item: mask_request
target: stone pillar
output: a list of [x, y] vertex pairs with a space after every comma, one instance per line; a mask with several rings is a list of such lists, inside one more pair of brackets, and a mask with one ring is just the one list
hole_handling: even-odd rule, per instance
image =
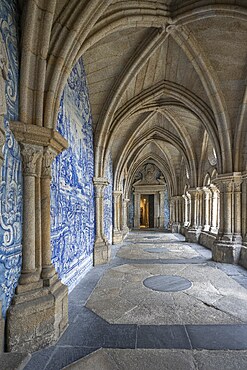
[[209, 188], [205, 187], [203, 188], [204, 194], [204, 220], [203, 231], [204, 231], [208, 232], [210, 228], [211, 209], [210, 205], [211, 199], [211, 192]]
[[51, 169], [52, 163], [57, 154], [55, 151], [49, 148], [46, 148], [43, 155], [41, 177], [41, 214], [42, 234], [41, 232], [42, 240], [42, 276], [45, 286], [50, 286], [53, 280], [57, 278], [56, 274], [55, 269], [51, 261], [51, 234], [50, 211], [51, 207], [50, 202], [50, 191], [51, 173]]
[[242, 215], [241, 210], [241, 197], [242, 195], [241, 190], [242, 178], [240, 173], [235, 173], [231, 174], [227, 174], [221, 175], [214, 181], [220, 191], [220, 226], [218, 235], [212, 249], [212, 256], [215, 261], [229, 263], [238, 263], [242, 243], [241, 226], [241, 219]]
[[175, 201], [174, 197], [171, 197], [170, 200], [170, 226], [172, 231], [172, 226], [175, 221], [175, 214], [174, 210], [175, 206]]
[[219, 193], [217, 188], [212, 184], [210, 187], [211, 187], [212, 197], [211, 216], [211, 219], [210, 232], [214, 234], [217, 234], [218, 230], [217, 220], [218, 216], [219, 196]]
[[103, 223], [104, 215], [104, 189], [108, 184], [108, 180], [105, 178], [95, 178], [94, 176], [93, 181], [95, 188], [95, 195], [96, 217], [96, 236], [94, 248], [94, 265], [97, 265], [107, 263], [110, 259], [110, 252], [111, 252], [109, 243], [106, 239], [104, 232], [104, 221]]
[[122, 192], [120, 191], [115, 191], [113, 192], [114, 206], [114, 219], [113, 238], [113, 244], [118, 244], [122, 242], [123, 238], [122, 232], [121, 229], [121, 218], [122, 206], [121, 202], [122, 196]]
[[22, 267], [21, 276], [19, 282], [22, 285], [37, 282], [40, 278], [39, 272], [36, 269], [36, 227], [35, 210], [36, 206], [35, 181], [37, 174], [37, 167], [36, 165], [38, 160], [42, 155], [42, 149], [41, 147], [29, 144], [24, 144], [21, 148], [21, 152], [23, 163], [23, 225], [22, 256]]
[[172, 232], [177, 233], [180, 231], [180, 221], [179, 223], [180, 217], [180, 201], [181, 197], [179, 196], [173, 196], [172, 199], [172, 211], [173, 215], [172, 224]]
[[[59, 338], [68, 325], [68, 289], [59, 280], [51, 263], [50, 252], [51, 245], [50, 238], [50, 171], [48, 175], [44, 170], [44, 164], [42, 167], [42, 178], [40, 187], [40, 159], [43, 154], [43, 147], [29, 144], [22, 144], [21, 149], [23, 161], [23, 259], [21, 275], [13, 301], [7, 312], [7, 323], [6, 327], [7, 335], [7, 347], [8, 351], [34, 351], [40, 348], [53, 343]], [[53, 270], [53, 281], [49, 280], [49, 285], [47, 282], [48, 274], [44, 280], [40, 278], [41, 266], [46, 270], [49, 266], [49, 273]], [[47, 163], [47, 148], [43, 158], [43, 162]]]
[[243, 244], [246, 248], [247, 246], [247, 174], [244, 174], [243, 176], [242, 193], [243, 191], [242, 198], [242, 216], [243, 214], [242, 221], [243, 239]]
[[134, 229], [140, 229], [140, 193], [136, 191], [135, 190], [134, 197]]
[[241, 252], [239, 262], [239, 264], [246, 268], [247, 268], [247, 173], [244, 173], [243, 175], [242, 194], [242, 225], [243, 243], [242, 241], [243, 247], [242, 245]]
[[160, 191], [159, 194], [159, 227], [160, 229], [164, 229], [165, 217], [165, 204], [164, 195], [165, 197], [164, 191]]
[[154, 195], [154, 228], [159, 228], [160, 222], [159, 218], [160, 216], [160, 203], [159, 194], [157, 191]]
[[128, 224], [128, 205], [130, 201], [130, 199], [124, 198], [123, 201], [123, 235], [125, 236], [127, 235], [129, 231]]
[[186, 240], [190, 242], [198, 242], [199, 237], [201, 230], [199, 227], [198, 221], [199, 207], [199, 190], [196, 188], [192, 189], [189, 189], [190, 199], [190, 225], [187, 231], [186, 232]]
[[35, 251], [36, 268], [38, 273], [40, 274], [42, 269], [42, 243], [41, 234], [42, 230], [41, 225], [41, 175], [42, 157], [40, 157], [37, 162], [37, 175], [35, 179], [35, 195], [36, 193], [35, 201], [36, 205], [35, 206], [35, 236], [36, 234], [35, 241], [35, 245], [36, 253]]
[[204, 206], [203, 201], [203, 197], [204, 193], [202, 188], [197, 188], [198, 192], [198, 221], [197, 219], [198, 225], [198, 229], [202, 230], [203, 224], [203, 210]]
[[188, 203], [188, 199], [186, 195], [182, 195], [184, 207], [183, 205], [183, 226], [186, 227], [187, 227], [189, 223], [188, 218], [188, 207], [189, 207]]

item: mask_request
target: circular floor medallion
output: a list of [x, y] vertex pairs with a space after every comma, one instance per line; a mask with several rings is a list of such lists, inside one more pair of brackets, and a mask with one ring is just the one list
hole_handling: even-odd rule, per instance
[[185, 290], [191, 287], [192, 286], [192, 282], [184, 278], [179, 276], [169, 275], [160, 275], [156, 276], [153, 276], [148, 278], [143, 281], [143, 284], [148, 288], [156, 291], [169, 292], [176, 292]]
[[169, 252], [167, 248], [147, 248], [143, 250], [150, 253], [165, 253]]

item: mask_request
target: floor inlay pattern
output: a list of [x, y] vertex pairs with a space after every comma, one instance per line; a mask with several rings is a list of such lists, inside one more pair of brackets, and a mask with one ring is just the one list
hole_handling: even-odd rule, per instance
[[[109, 264], [95, 267], [85, 276], [69, 296], [69, 327], [57, 344], [34, 353], [25, 370], [59, 370], [79, 359], [70, 369], [119, 370], [150, 370], [212, 370], [247, 370], [247, 272], [243, 267], [211, 262], [211, 252], [197, 244], [184, 243], [182, 236], [158, 232], [131, 232], [122, 246], [112, 246], [113, 258]], [[161, 275], [180, 278], [192, 282], [192, 286], [186, 290], [162, 292], [150, 289], [143, 285], [144, 279], [156, 278]]]
[[165, 275], [158, 275], [160, 276], [156, 276], [150, 277], [144, 280], [143, 283], [146, 287], [156, 291], [167, 292], [176, 292], [189, 289], [192, 285], [191, 281], [188, 280], [179, 276]]

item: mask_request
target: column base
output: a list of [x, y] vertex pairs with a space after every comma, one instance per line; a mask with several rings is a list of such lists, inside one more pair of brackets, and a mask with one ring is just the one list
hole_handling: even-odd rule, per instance
[[35, 351], [44, 347], [55, 343], [66, 329], [68, 324], [68, 288], [57, 279], [49, 288], [43, 287], [43, 281], [38, 282], [41, 286], [30, 289], [29, 285], [19, 285], [10, 307], [7, 312], [6, 324], [7, 340], [7, 350], [15, 352], [31, 351]]
[[123, 236], [126, 237], [129, 232], [129, 228], [126, 226], [127, 227], [123, 227]]
[[198, 243], [199, 237], [200, 237], [201, 229], [194, 229], [190, 228], [192, 229], [187, 229], [185, 232], [185, 237], [187, 242], [196, 243]]
[[212, 251], [213, 245], [216, 239], [216, 235], [209, 232], [202, 231], [200, 234], [199, 239], [199, 243]]
[[239, 262], [240, 254], [242, 246], [241, 244], [237, 244], [224, 242], [217, 240], [213, 243], [212, 250], [212, 259], [217, 262], [227, 263], [232, 264], [236, 264]]
[[123, 239], [123, 236], [122, 232], [117, 230], [118, 231], [113, 231], [113, 244], [118, 244], [122, 243]]
[[41, 274], [41, 276], [43, 280], [43, 285], [46, 287], [50, 287], [58, 280], [58, 276], [55, 270], [55, 268], [51, 263], [51, 265], [43, 267]]
[[246, 242], [243, 243], [246, 245], [242, 246], [240, 255], [239, 264], [245, 268], [247, 269], [247, 249]]
[[111, 248], [108, 242], [103, 240], [101, 241], [96, 241], [94, 245], [94, 253], [93, 262], [94, 266], [108, 263], [110, 259], [111, 249]]
[[172, 233], [179, 233], [180, 231], [180, 227], [181, 227], [180, 223], [176, 222], [171, 225], [171, 229]]

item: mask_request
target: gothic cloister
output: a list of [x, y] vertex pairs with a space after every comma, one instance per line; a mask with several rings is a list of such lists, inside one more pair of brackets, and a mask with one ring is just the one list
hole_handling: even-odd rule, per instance
[[83, 362], [75, 364], [70, 368], [115, 369], [166, 369], [247, 369], [247, 124], [247, 101], [246, 78], [247, 56], [247, 0], [25, 0], [1, 0], [0, 5], [0, 254], [0, 368], [14, 369], [12, 361], [26, 363], [26, 369], [59, 369], [81, 358]]

